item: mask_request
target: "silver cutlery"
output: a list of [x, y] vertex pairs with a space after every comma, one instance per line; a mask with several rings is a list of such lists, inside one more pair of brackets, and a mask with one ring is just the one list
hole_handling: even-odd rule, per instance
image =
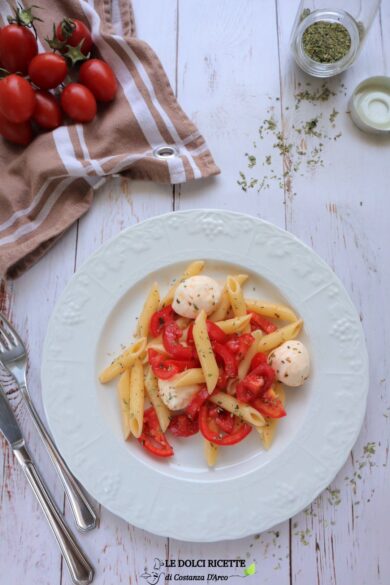
[[15, 379], [47, 450], [61, 480], [75, 518], [77, 528], [83, 532], [96, 528], [97, 517], [86, 496], [64, 461], [47, 431], [33, 403], [28, 390], [26, 377], [27, 361], [26, 349], [18, 334], [4, 316], [0, 312], [0, 360]]
[[27, 449], [19, 426], [7, 399], [4, 393], [0, 391], [0, 430], [10, 445], [17, 460], [21, 466], [32, 489], [39, 502], [60, 547], [62, 554], [69, 569], [73, 582], [77, 585], [86, 585], [92, 582], [94, 573], [92, 566], [82, 552], [70, 531], [67, 527], [57, 507], [49, 493], [34, 464]]

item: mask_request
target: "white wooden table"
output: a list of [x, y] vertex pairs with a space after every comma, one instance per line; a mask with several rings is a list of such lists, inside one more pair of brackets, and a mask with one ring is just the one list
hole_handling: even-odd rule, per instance
[[[261, 217], [289, 230], [311, 246], [332, 266], [347, 288], [360, 313], [366, 334], [371, 362], [371, 385], [366, 418], [359, 438], [348, 461], [329, 488], [304, 512], [267, 533], [237, 541], [206, 545], [182, 543], [158, 537], [136, 529], [101, 508], [99, 529], [79, 539], [96, 567], [96, 585], [146, 583], [141, 576], [146, 566], [151, 569], [155, 559], [239, 558], [256, 562], [258, 574], [247, 583], [285, 585], [386, 585], [390, 582], [389, 525], [390, 512], [388, 455], [390, 427], [390, 397], [386, 392], [386, 363], [389, 353], [390, 314], [384, 310], [390, 286], [388, 263], [389, 225], [390, 142], [365, 135], [354, 127], [347, 112], [348, 97], [356, 84], [368, 75], [390, 74], [390, 2], [384, 2], [359, 60], [347, 74], [326, 84], [337, 94], [315, 105], [303, 99], [297, 106], [296, 93], [321, 87], [321, 82], [310, 80], [297, 70], [291, 60], [288, 41], [297, 1], [274, 0], [133, 0], [139, 37], [150, 43], [160, 57], [182, 105], [207, 138], [222, 172], [220, 177], [173, 188], [118, 179], [110, 181], [99, 192], [92, 209], [41, 262], [19, 280], [5, 284], [1, 304], [28, 341], [31, 360], [29, 377], [36, 404], [42, 412], [39, 382], [42, 345], [52, 308], [75, 270], [98, 247], [122, 229], [150, 217], [176, 209], [215, 208], [238, 210]], [[51, 534], [23, 476], [2, 439], [0, 475], [0, 585], [70, 585], [70, 580]], [[12, 399], [33, 454], [68, 521], [74, 526], [62, 489], [24, 407], [16, 396]], [[259, 137], [259, 125], [273, 117], [277, 128]], [[208, 569], [177, 569], [179, 575], [207, 575]], [[243, 191], [239, 183], [241, 170], [248, 183], [257, 178], [257, 184]], [[278, 129], [283, 133], [284, 155], [274, 146]], [[316, 135], [304, 124], [317, 119]], [[338, 112], [333, 129], [329, 116], [334, 108]], [[234, 574], [236, 570], [216, 569], [218, 575]], [[295, 130], [304, 127], [310, 134]]]

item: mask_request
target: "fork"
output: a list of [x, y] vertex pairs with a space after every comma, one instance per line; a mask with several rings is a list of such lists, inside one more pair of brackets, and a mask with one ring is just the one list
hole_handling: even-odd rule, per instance
[[46, 429], [33, 403], [28, 390], [26, 377], [27, 361], [27, 354], [25, 346], [18, 334], [4, 316], [0, 312], [0, 360], [15, 380], [47, 450], [54, 466], [61, 480], [75, 518], [77, 528], [83, 533], [96, 527], [97, 517], [92, 507], [77, 481], [72, 474], [57, 449], [52, 439]]

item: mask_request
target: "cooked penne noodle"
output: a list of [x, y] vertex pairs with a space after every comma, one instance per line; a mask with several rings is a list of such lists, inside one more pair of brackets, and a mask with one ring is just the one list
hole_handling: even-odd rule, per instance
[[265, 419], [256, 409], [244, 403], [239, 401], [235, 398], [222, 392], [211, 395], [210, 398], [211, 401], [231, 413], [243, 419], [243, 420], [256, 427], [262, 427], [265, 423]]
[[203, 269], [205, 262], [200, 260], [195, 261], [188, 265], [184, 272], [181, 276], [170, 288], [166, 296], [162, 299], [160, 307], [163, 307], [167, 305], [172, 303], [176, 289], [180, 283], [190, 277], [198, 275]]
[[[264, 448], [268, 450], [273, 442], [277, 426], [280, 419], [274, 419], [266, 417], [265, 420], [266, 422], [264, 426], [260, 428], [257, 428]], [[285, 403], [285, 392], [283, 386], [279, 383], [277, 383], [274, 388], [275, 392], [284, 405]]]
[[[230, 308], [230, 301], [229, 296], [227, 291], [226, 282], [223, 287], [221, 295], [221, 299], [216, 309], [208, 319], [214, 322], [225, 320], [227, 317], [228, 312]], [[248, 275], [244, 274], [235, 275], [235, 278], [242, 286], [248, 278]]]
[[248, 325], [252, 316], [248, 314], [240, 317], [234, 317], [231, 319], [216, 322], [216, 325], [222, 329], [226, 334], [230, 334], [244, 331]]
[[248, 310], [266, 317], [268, 317], [286, 321], [293, 322], [297, 321], [298, 319], [294, 312], [290, 308], [286, 306], [273, 303], [267, 301], [250, 299], [245, 299], [246, 307]]
[[260, 340], [258, 344], [258, 352], [266, 352], [271, 350], [280, 345], [285, 341], [295, 338], [299, 333], [301, 329], [303, 324], [303, 320], [300, 320], [293, 323], [287, 325], [270, 334], [263, 336]]
[[138, 358], [134, 363], [130, 373], [130, 399], [129, 422], [131, 433], [138, 439], [142, 433], [144, 409], [144, 381], [143, 366], [140, 360]]
[[142, 356], [146, 346], [146, 338], [142, 337], [131, 346], [126, 349], [116, 358], [112, 362], [108, 367], [103, 370], [99, 377], [99, 381], [104, 384], [108, 382], [132, 366], [137, 359]]
[[127, 368], [121, 375], [119, 379], [118, 386], [118, 394], [120, 405], [123, 435], [126, 442], [131, 435], [130, 421], [130, 372]]
[[219, 370], [211, 344], [208, 333], [206, 323], [206, 313], [202, 309], [196, 318], [193, 329], [193, 336], [196, 348], [204, 375], [208, 392], [211, 394], [215, 388], [219, 375]]
[[215, 444], [205, 439], [204, 442], [204, 452], [207, 464], [210, 467], [214, 467], [216, 463], [218, 454], [218, 446]]
[[255, 354], [258, 353], [258, 343], [263, 336], [262, 331], [258, 330], [252, 331], [252, 335], [255, 339], [255, 340], [240, 363], [238, 367], [238, 377], [241, 381], [247, 374], [252, 360]]
[[233, 310], [234, 316], [239, 317], [246, 315], [247, 311], [245, 302], [242, 290], [240, 284], [236, 278], [232, 276], [228, 276], [226, 285], [229, 298], [231, 305]]
[[178, 375], [173, 385], [177, 388], [195, 384], [205, 384], [205, 376], [202, 368], [192, 368], [194, 369], [189, 369]]
[[157, 282], [154, 282], [151, 288], [143, 306], [140, 316], [138, 320], [137, 329], [136, 333], [138, 337], [148, 337], [150, 322], [152, 315], [159, 309], [160, 301], [160, 296]]
[[166, 406], [162, 401], [159, 395], [158, 390], [158, 383], [157, 379], [153, 373], [152, 369], [149, 367], [146, 371], [144, 378], [145, 388], [148, 396], [156, 412], [162, 431], [165, 432], [169, 425], [170, 419], [169, 410]]

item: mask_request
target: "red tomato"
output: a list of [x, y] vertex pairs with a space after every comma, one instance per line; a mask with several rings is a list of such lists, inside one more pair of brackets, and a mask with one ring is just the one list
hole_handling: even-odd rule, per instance
[[242, 334], [232, 334], [226, 343], [226, 347], [234, 354], [235, 354], [237, 362], [241, 361], [254, 341], [254, 337], [248, 333], [244, 333]]
[[263, 416], [270, 418], [280, 418], [286, 416], [286, 412], [281, 401], [277, 396], [273, 389], [271, 387], [270, 389], [252, 402], [253, 407], [257, 409]]
[[172, 418], [168, 428], [176, 437], [188, 437], [193, 435], [199, 432], [199, 427], [197, 419], [193, 419], [189, 418], [186, 414], [179, 414]]
[[236, 387], [236, 392], [238, 400], [248, 403], [252, 402], [256, 398], [269, 390], [275, 379], [275, 372], [272, 367], [265, 363], [261, 363], [242, 380]]
[[[220, 343], [224, 343], [228, 337], [221, 328], [213, 322], [206, 320], [206, 324], [209, 337], [212, 341], [216, 341]], [[194, 345], [193, 332], [194, 322], [192, 322], [189, 327], [187, 332], [187, 336], [186, 340], [189, 345]]]
[[161, 457], [168, 457], [173, 456], [174, 452], [173, 449], [167, 440], [165, 435], [162, 431], [155, 411], [153, 407], [151, 407], [145, 411], [144, 416], [143, 432], [142, 433], [138, 440], [144, 448], [154, 455]]
[[53, 89], [63, 82], [67, 74], [67, 65], [64, 57], [51, 52], [42, 53], [34, 57], [31, 62], [28, 69], [29, 75], [33, 83], [42, 89]]
[[174, 364], [166, 364], [166, 357], [155, 350], [150, 348], [148, 351], [148, 360], [153, 372], [157, 378], [165, 380], [171, 378], [179, 372], [178, 366]]
[[29, 64], [33, 58], [38, 52], [37, 42], [32, 32], [24, 26], [16, 24], [9, 24], [0, 30], [0, 53], [2, 65], [5, 69], [11, 73], [19, 72], [23, 74], [27, 74]]
[[237, 374], [237, 363], [235, 357], [231, 351], [226, 346], [222, 344], [217, 342], [213, 342], [212, 346], [215, 354], [223, 361], [224, 365], [224, 369], [228, 377], [235, 377]]
[[182, 331], [176, 323], [172, 322], [166, 326], [163, 332], [163, 344], [166, 351], [172, 356], [177, 359], [182, 360], [189, 360], [191, 361], [194, 355], [193, 352], [193, 348], [189, 347], [184, 347], [179, 341], [182, 335]]
[[24, 122], [20, 124], [16, 124], [8, 120], [0, 114], [0, 135], [11, 142], [20, 145], [26, 145], [30, 143], [32, 139], [32, 130], [31, 125], [29, 121]]
[[10, 121], [18, 124], [30, 119], [34, 111], [36, 100], [35, 94], [30, 83], [20, 76], [15, 74], [11, 74], [0, 81], [0, 112]]
[[96, 100], [88, 88], [78, 83], [71, 83], [66, 86], [61, 95], [61, 105], [66, 114], [76, 122], [89, 122], [95, 117], [97, 110]]
[[225, 434], [221, 426], [221, 417], [219, 426], [216, 419], [219, 413], [223, 409], [215, 408], [214, 404], [210, 403], [206, 403], [200, 408], [199, 421], [199, 425], [200, 431], [205, 438], [215, 444], [226, 446], [235, 444], [241, 441], [251, 432], [252, 428], [251, 426], [243, 421], [238, 417], [234, 416], [234, 424], [231, 432]]
[[259, 365], [267, 363], [268, 359], [266, 354], [261, 352], [257, 352], [253, 357], [251, 361], [249, 371], [251, 371], [258, 367]]
[[252, 331], [259, 329], [263, 331], [267, 334], [269, 334], [277, 330], [277, 326], [266, 318], [261, 315], [252, 312], [248, 312], [248, 314], [251, 314], [251, 318], [250, 322]]
[[172, 305], [169, 305], [156, 312], [151, 316], [150, 327], [151, 333], [153, 337], [157, 337], [162, 331], [165, 326], [169, 323], [173, 322], [175, 314], [172, 308]]
[[185, 410], [187, 416], [191, 419], [195, 419], [198, 415], [199, 411], [201, 407], [206, 401], [210, 397], [206, 386], [202, 386], [198, 393], [194, 396], [189, 404]]
[[101, 60], [97, 59], [90, 59], [82, 64], [79, 74], [79, 78], [80, 82], [89, 88], [99, 102], [100, 101], [107, 102], [113, 100], [117, 91], [117, 82], [114, 73], [108, 64]]
[[91, 32], [83, 22], [77, 19], [67, 18], [57, 25], [56, 32], [58, 39], [73, 47], [77, 47], [83, 40], [81, 47], [82, 52], [86, 55], [91, 51], [93, 44]]
[[47, 91], [37, 90], [36, 93], [36, 103], [33, 115], [33, 120], [42, 128], [49, 130], [55, 129], [62, 124], [62, 113], [58, 102], [54, 96]]

